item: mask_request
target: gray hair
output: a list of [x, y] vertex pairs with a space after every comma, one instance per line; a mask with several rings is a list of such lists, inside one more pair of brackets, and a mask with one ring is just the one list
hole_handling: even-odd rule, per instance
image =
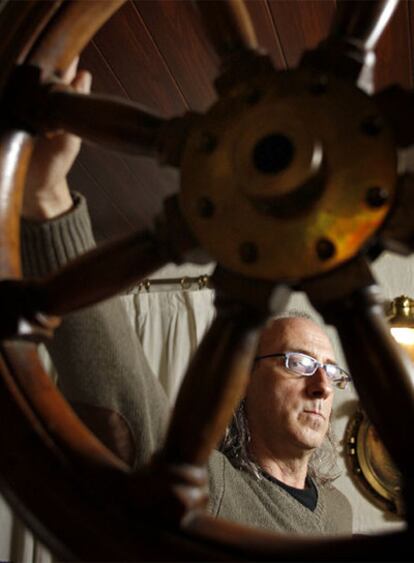
[[300, 318], [310, 320], [316, 324], [316, 325], [321, 326], [321, 324], [314, 316], [307, 312], [302, 310], [296, 309], [290, 309], [277, 314], [270, 317], [267, 324], [271, 324], [273, 321], [278, 320], [292, 318]]
[[[234, 467], [248, 472], [258, 480], [263, 479], [263, 470], [251, 456], [249, 445], [251, 439], [245, 407], [245, 400], [243, 399], [238, 406], [219, 446], [219, 450], [227, 457]], [[326, 485], [331, 484], [340, 474], [337, 463], [338, 459], [338, 448], [337, 441], [330, 421], [326, 438], [320, 447], [314, 450], [309, 460], [308, 469], [308, 474], [317, 484]], [[319, 324], [311, 315], [303, 311], [291, 310], [272, 317], [268, 323], [278, 319], [289, 318], [304, 318]]]

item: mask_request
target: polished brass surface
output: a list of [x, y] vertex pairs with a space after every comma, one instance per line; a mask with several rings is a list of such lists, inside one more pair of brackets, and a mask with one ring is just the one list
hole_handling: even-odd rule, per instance
[[345, 440], [345, 457], [351, 477], [358, 488], [370, 501], [383, 510], [403, 516], [404, 512], [401, 490], [401, 476], [380, 439], [375, 429], [362, 409], [359, 407], [347, 425]]
[[406, 295], [402, 295], [395, 298], [390, 302], [388, 311], [389, 319], [390, 324], [394, 327], [405, 327], [410, 328], [414, 327], [414, 300]]
[[404, 294], [395, 298], [386, 305], [386, 312], [390, 326], [390, 330], [393, 337], [403, 348], [414, 363], [414, 300]]
[[[290, 280], [303, 279], [328, 271], [354, 256], [381, 225], [393, 200], [396, 181], [396, 157], [390, 132], [382, 121], [372, 100], [357, 88], [337, 77], [302, 68], [298, 70], [258, 75], [248, 86], [242, 83], [217, 102], [192, 130], [183, 154], [181, 206], [188, 222], [207, 251], [224, 266], [245, 276], [273, 280]], [[265, 166], [260, 159], [264, 154]]]

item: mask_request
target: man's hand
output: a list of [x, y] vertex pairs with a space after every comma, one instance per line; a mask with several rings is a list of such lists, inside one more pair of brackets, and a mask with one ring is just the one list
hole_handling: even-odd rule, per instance
[[[73, 205], [66, 178], [69, 171], [80, 150], [81, 140], [76, 136], [64, 133], [60, 133], [52, 136], [39, 138], [36, 142], [28, 172], [23, 200], [22, 216], [27, 219], [40, 221], [50, 219], [62, 214], [69, 210]], [[62, 80], [65, 84], [70, 84], [77, 93], [90, 93], [92, 77], [89, 72], [77, 70], [78, 59], [76, 59], [66, 72]]]

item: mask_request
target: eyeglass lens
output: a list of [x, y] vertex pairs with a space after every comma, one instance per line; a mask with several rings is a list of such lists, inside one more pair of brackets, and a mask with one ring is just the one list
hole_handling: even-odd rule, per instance
[[330, 380], [335, 384], [339, 386], [347, 385], [348, 377], [339, 366], [332, 364], [322, 364], [315, 359], [300, 353], [286, 353], [286, 367], [299, 375], [313, 375], [316, 371], [318, 367], [323, 367], [325, 370]]

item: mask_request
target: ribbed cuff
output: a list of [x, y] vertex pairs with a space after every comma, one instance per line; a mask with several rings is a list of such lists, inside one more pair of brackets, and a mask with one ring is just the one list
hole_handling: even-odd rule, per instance
[[25, 219], [21, 219], [21, 238], [22, 264], [24, 277], [42, 277], [55, 271], [71, 260], [94, 247], [95, 243], [87, 207], [86, 199], [80, 194], [72, 192], [72, 197], [74, 205], [70, 211], [56, 218], [42, 222], [33, 221]]

